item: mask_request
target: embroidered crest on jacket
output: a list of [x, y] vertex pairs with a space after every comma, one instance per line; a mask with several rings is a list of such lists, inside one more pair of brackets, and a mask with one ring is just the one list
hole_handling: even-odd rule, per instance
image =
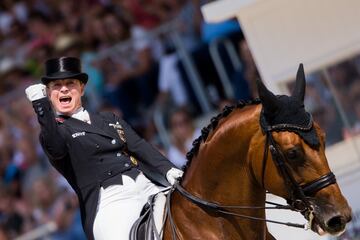
[[116, 124], [110, 123], [109, 126], [112, 126], [117, 132], [121, 140], [126, 143], [126, 140], [124, 131], [123, 127], [118, 123], [120, 122], [116, 122]]

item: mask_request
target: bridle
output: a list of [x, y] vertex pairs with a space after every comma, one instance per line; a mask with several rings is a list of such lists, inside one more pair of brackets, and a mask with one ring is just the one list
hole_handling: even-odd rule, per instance
[[299, 228], [307, 229], [312, 226], [305, 224], [301, 224], [282, 222], [240, 214], [239, 214], [230, 210], [233, 209], [285, 209], [300, 212], [304, 215], [312, 213], [313, 209], [308, 199], [322, 189], [337, 182], [334, 174], [330, 172], [308, 183], [300, 185], [295, 179], [289, 167], [286, 163], [286, 158], [285, 156], [272, 136], [272, 132], [287, 131], [310, 131], [313, 127], [313, 121], [311, 115], [310, 116], [309, 123], [305, 126], [300, 126], [292, 124], [261, 125], [262, 129], [266, 136], [266, 140], [263, 160], [262, 177], [262, 184], [264, 188], [264, 179], [265, 171], [268, 155], [268, 149], [270, 149], [273, 161], [284, 181], [288, 193], [290, 197], [287, 201], [289, 205], [283, 205], [266, 201], [266, 204], [270, 204], [274, 207], [258, 206], [246, 206], [222, 205], [204, 200], [192, 194], [183, 188], [179, 183], [175, 183], [167, 195], [166, 208], [166, 214], [169, 219], [169, 221], [172, 233], [172, 239], [177, 239], [176, 225], [171, 213], [170, 201], [172, 193], [176, 191], [182, 196], [198, 206], [207, 210], [226, 215], [242, 218], [279, 224]]
[[310, 131], [313, 127], [313, 122], [311, 114], [310, 116], [309, 123], [305, 126], [299, 126], [292, 124], [280, 124], [269, 126], [261, 126], [266, 135], [266, 141], [264, 153], [262, 173], [262, 184], [264, 188], [264, 182], [266, 163], [267, 161], [268, 149], [270, 149], [271, 154], [278, 171], [282, 177], [285, 183], [285, 186], [290, 197], [287, 201], [290, 206], [295, 210], [303, 213], [312, 211], [312, 207], [308, 200], [309, 197], [314, 195], [315, 193], [328, 186], [337, 182], [334, 174], [330, 170], [330, 172], [308, 183], [301, 185], [296, 181], [286, 162], [286, 158], [283, 152], [279, 148], [279, 146], [274, 139], [271, 132], [288, 131]]

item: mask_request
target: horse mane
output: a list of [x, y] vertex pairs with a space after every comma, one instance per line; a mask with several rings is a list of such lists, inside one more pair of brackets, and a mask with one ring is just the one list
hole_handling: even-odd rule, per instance
[[220, 120], [228, 116], [235, 109], [243, 108], [244, 107], [249, 105], [253, 105], [261, 103], [260, 99], [255, 99], [253, 100], [248, 100], [246, 101], [242, 100], [238, 101], [235, 105], [225, 106], [222, 111], [222, 112], [215, 116], [211, 118], [210, 123], [208, 126], [204, 127], [201, 131], [201, 135], [193, 141], [191, 150], [186, 154], [187, 162], [185, 166], [184, 165], [183, 169], [185, 173], [190, 164], [193, 158], [198, 152], [200, 146], [202, 142], [205, 142], [210, 132], [215, 130]]

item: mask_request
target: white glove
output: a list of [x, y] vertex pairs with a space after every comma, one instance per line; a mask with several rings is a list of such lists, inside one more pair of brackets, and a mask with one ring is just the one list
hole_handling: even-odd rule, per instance
[[171, 185], [175, 185], [174, 184], [178, 178], [182, 177], [183, 173], [183, 171], [179, 169], [175, 168], [171, 168], [166, 174], [166, 177], [168, 181]]
[[25, 91], [27, 97], [31, 102], [42, 98], [47, 97], [46, 92], [46, 86], [43, 84], [35, 84], [26, 88]]

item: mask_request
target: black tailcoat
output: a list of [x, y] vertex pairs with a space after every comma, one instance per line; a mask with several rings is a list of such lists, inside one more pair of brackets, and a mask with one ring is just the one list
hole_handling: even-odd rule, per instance
[[[92, 125], [70, 117], [56, 120], [48, 98], [43, 98], [33, 102], [33, 106], [38, 116], [38, 120], [41, 126], [40, 142], [52, 165], [64, 176], [75, 191], [78, 196], [83, 226], [86, 234], [89, 239], [94, 239], [93, 234], [93, 224], [97, 207], [99, 195], [99, 191], [101, 186], [105, 188], [111, 184], [122, 184], [122, 174], [128, 175], [134, 178], [141, 171], [154, 182], [164, 186], [168, 184], [165, 177], [166, 171], [175, 166], [154, 148], [143, 139], [139, 137], [133, 129], [123, 120], [112, 113], [90, 114], [91, 124]], [[126, 142], [122, 141], [112, 124], [117, 123], [121, 125], [125, 134]], [[129, 154], [135, 157], [138, 161], [138, 166], [134, 165], [125, 151]]]

